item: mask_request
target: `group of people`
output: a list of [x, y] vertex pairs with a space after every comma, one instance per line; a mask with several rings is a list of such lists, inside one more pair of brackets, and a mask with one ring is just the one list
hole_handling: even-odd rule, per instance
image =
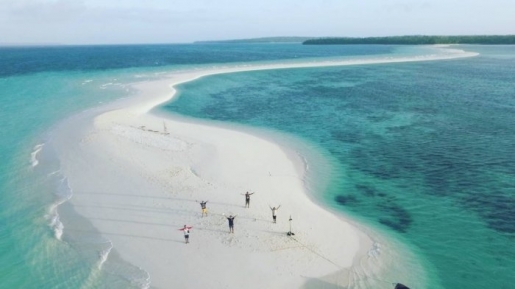
[[[229, 215], [228, 217], [223, 214], [227, 219], [228, 221], [229, 229], [229, 233], [234, 233], [234, 220], [236, 217], [236, 215]], [[189, 236], [190, 230], [193, 228], [190, 226], [184, 225], [184, 227], [178, 230], [180, 230], [184, 232], [185, 243], [188, 244], [189, 242]], [[207, 200], [205, 201], [199, 201], [201, 202], [195, 201], [200, 204], [202, 213], [202, 218], [203, 216], [208, 214], [207, 207]], [[245, 208], [250, 208], [250, 196], [254, 194], [255, 193], [249, 193], [248, 191], [244, 194], [245, 198]], [[280, 207], [280, 205], [276, 207], [269, 206], [272, 212], [273, 223], [276, 223], [277, 211]]]

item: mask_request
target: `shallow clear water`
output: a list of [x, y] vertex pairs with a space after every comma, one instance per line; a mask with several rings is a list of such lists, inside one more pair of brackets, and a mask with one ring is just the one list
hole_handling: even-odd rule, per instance
[[44, 73], [18, 75], [0, 78], [0, 94], [2, 105], [2, 114], [0, 121], [3, 137], [0, 143], [1, 158], [0, 173], [0, 222], [2, 226], [0, 249], [2, 257], [0, 264], [1, 288], [76, 288], [84, 284], [90, 274], [90, 269], [97, 261], [97, 251], [93, 252], [93, 258], [85, 258], [81, 251], [57, 239], [60, 235], [60, 222], [55, 207], [70, 196], [66, 181], [59, 173], [59, 164], [54, 160], [43, 157], [44, 153], [50, 153], [44, 145], [48, 136], [44, 133], [60, 119], [103, 102], [119, 98], [130, 92], [121, 84], [111, 85], [107, 83], [115, 83], [113, 74], [98, 73], [48, 72]]
[[252, 72], [213, 76], [179, 86], [181, 98], [164, 106], [166, 110], [189, 116], [269, 128], [296, 135], [316, 144], [332, 162], [331, 183], [326, 191], [318, 192], [330, 206], [348, 213], [411, 246], [432, 274], [428, 288], [512, 288], [515, 283], [515, 179], [515, 128], [515, 51], [513, 46], [491, 47], [468, 46], [464, 49], [481, 52], [479, 57], [445, 61]]
[[83, 236], [72, 228], [90, 225], [84, 219], [60, 220], [60, 213], [74, 211], [66, 204], [66, 199], [73, 195], [73, 188], [68, 187], [66, 179], [59, 173], [59, 162], [52, 157], [52, 152], [44, 143], [53, 136], [48, 133], [56, 123], [76, 113], [131, 94], [128, 83], [141, 80], [158, 78], [165, 71], [195, 67], [222, 66], [253, 61], [269, 61], [341, 56], [352, 57], [387, 54], [392, 52], [394, 48], [383, 46], [323, 47], [309, 47], [291, 44], [255, 45], [160, 45], [138, 46], [66, 47], [21, 48], [0, 48], [0, 124], [2, 135], [0, 142], [0, 251], [0, 288], [144, 288], [147, 276], [143, 268], [124, 263], [116, 254], [116, 248], [112, 249], [108, 240], [98, 236]]
[[[514, 283], [515, 251], [512, 245], [515, 238], [513, 158], [515, 100], [513, 91], [515, 60], [512, 46], [498, 47], [471, 46], [464, 49], [481, 52], [481, 57], [448, 61], [253, 72], [213, 76], [180, 86], [181, 98], [161, 109], [209, 120], [225, 121], [283, 131], [303, 139], [323, 155], [330, 164], [331, 171], [320, 169], [331, 181], [327, 190], [313, 192], [331, 208], [350, 214], [410, 248], [422, 262], [432, 280], [429, 288], [512, 288]], [[124, 263], [110, 246], [109, 241], [98, 236], [84, 236], [73, 232], [73, 227], [88, 226], [87, 219], [59, 220], [59, 213], [73, 210], [64, 202], [73, 192], [59, 173], [59, 164], [44, 144], [49, 137], [48, 130], [59, 121], [81, 111], [131, 94], [128, 83], [158, 77], [165, 71], [195, 67], [224, 66], [252, 61], [291, 61], [324, 57], [364, 58], [381, 55], [408, 55], [432, 52], [432, 48], [420, 47], [415, 49], [387, 46], [305, 46], [290, 44], [214, 45], [176, 45], [27, 48], [0, 48], [0, 91], [2, 136], [0, 146], [0, 288], [143, 288], [147, 278], [143, 268]]]

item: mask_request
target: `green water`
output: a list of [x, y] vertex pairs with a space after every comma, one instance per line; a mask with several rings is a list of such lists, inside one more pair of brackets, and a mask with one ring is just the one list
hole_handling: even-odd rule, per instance
[[[514, 288], [515, 272], [515, 162], [515, 92], [515, 55], [513, 47], [468, 46], [464, 49], [481, 52], [479, 57], [456, 60], [343, 67], [253, 72], [213, 76], [182, 85], [179, 99], [165, 106], [166, 110], [194, 117], [273, 129], [295, 135], [315, 144], [332, 164], [332, 171], [321, 170], [333, 179], [327, 190], [316, 192], [330, 207], [351, 215], [395, 240], [401, 240], [418, 256], [430, 278], [427, 288]], [[407, 284], [419, 289], [417, 284]]]
[[[160, 78], [165, 71], [237, 64], [260, 61], [293, 61], [297, 59], [313, 59], [324, 57], [383, 55], [391, 53], [394, 48], [361, 46], [349, 47], [327, 47], [311, 48], [300, 45], [153, 45], [113, 46], [35, 47], [0, 47], [0, 126], [2, 134], [0, 141], [0, 265], [0, 288], [148, 288], [148, 274], [136, 264], [128, 264], [122, 261], [108, 239], [101, 236], [78, 234], [74, 227], [90, 226], [89, 222], [75, 215], [66, 200], [73, 196], [73, 189], [68, 186], [66, 179], [59, 171], [59, 165], [47, 143], [52, 137], [52, 130], [59, 123], [75, 114], [132, 94], [127, 84], [143, 80]], [[63, 215], [76, 216], [71, 219], [61, 219]]]

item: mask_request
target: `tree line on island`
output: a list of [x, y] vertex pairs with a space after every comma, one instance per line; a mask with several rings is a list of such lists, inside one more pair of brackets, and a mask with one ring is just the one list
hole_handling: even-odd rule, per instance
[[314, 38], [312, 37], [306, 37], [286, 36], [279, 37], [265, 37], [257, 38], [239, 39], [223, 40], [201, 41], [195, 41], [194, 43], [200, 44], [219, 43], [235, 44], [256, 43], [302, 43], [307, 40]]
[[304, 45], [339, 45], [362, 44], [372, 44], [395, 45], [421, 45], [444, 44], [473, 44], [496, 45], [504, 45], [515, 44], [515, 35], [481, 35], [459, 36], [427, 36], [421, 35], [419, 36], [400, 36], [378, 37], [352, 38], [354, 37], [333, 37], [310, 39], [303, 42]]

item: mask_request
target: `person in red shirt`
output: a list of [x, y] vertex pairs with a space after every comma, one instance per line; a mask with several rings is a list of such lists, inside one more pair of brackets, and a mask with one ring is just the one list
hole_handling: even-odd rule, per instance
[[185, 243], [188, 244], [189, 242], [189, 236], [190, 230], [193, 228], [190, 226], [184, 225], [184, 227], [178, 230], [180, 230], [184, 232]]

